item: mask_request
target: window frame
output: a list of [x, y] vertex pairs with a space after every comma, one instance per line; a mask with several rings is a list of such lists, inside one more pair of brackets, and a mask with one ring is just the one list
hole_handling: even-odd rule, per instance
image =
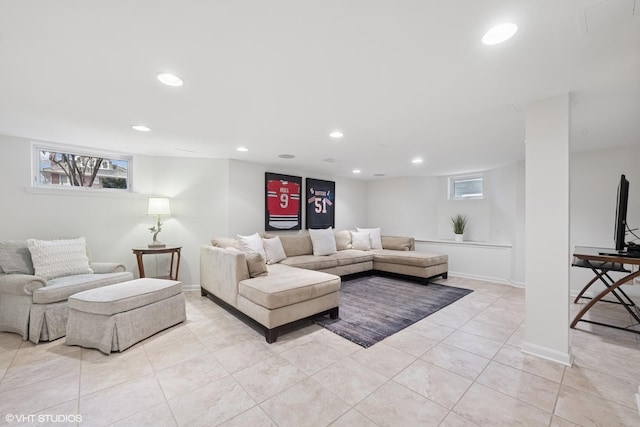
[[[451, 201], [479, 200], [483, 200], [485, 197], [485, 178], [483, 174], [477, 173], [478, 174], [461, 175], [453, 176], [449, 177], [448, 182], [448, 199]], [[466, 181], [477, 180], [479, 179], [482, 183], [482, 191], [481, 195], [466, 196], [460, 197], [455, 197], [455, 183], [461, 181]]]
[[[134, 192], [133, 187], [133, 156], [109, 151], [92, 148], [52, 143], [32, 142], [31, 153], [32, 153], [31, 170], [31, 188], [39, 190], [84, 192], [108, 194], [130, 194]], [[42, 183], [41, 174], [40, 154], [42, 151], [61, 153], [77, 156], [100, 157], [111, 162], [116, 161], [127, 161], [126, 184], [126, 188], [111, 188], [64, 185]], [[64, 176], [68, 182], [68, 177]]]

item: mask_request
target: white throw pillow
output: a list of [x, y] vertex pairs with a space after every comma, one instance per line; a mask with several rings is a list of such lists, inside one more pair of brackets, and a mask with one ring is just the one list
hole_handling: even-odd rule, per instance
[[265, 250], [266, 256], [266, 264], [274, 264], [286, 259], [286, 255], [280, 238], [277, 236], [273, 238], [267, 238], [263, 239], [263, 245]]
[[371, 236], [371, 249], [382, 249], [381, 230], [380, 228], [357, 228], [358, 233], [359, 232], [369, 232]]
[[31, 256], [36, 275], [48, 280], [60, 277], [81, 274], [89, 274], [94, 272], [89, 265], [89, 260], [87, 255], [86, 242], [84, 236], [76, 239], [59, 240], [43, 241], [45, 240], [28, 239], [27, 243]]
[[351, 235], [352, 247], [354, 249], [366, 251], [371, 251], [371, 236], [369, 232], [357, 232], [351, 231]]
[[237, 235], [237, 238], [240, 243], [241, 249], [257, 252], [266, 260], [266, 254], [263, 245], [262, 238], [257, 232], [252, 235], [247, 236]]
[[337, 253], [335, 238], [333, 233], [333, 229], [330, 227], [326, 229], [309, 229], [309, 233], [312, 243], [314, 256], [319, 256], [335, 254]]

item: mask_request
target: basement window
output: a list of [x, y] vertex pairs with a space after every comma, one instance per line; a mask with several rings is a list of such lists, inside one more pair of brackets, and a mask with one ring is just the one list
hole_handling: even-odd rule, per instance
[[48, 145], [34, 145], [33, 154], [33, 186], [43, 188], [78, 190], [93, 190], [117, 192], [131, 192], [131, 157], [115, 155], [83, 148]]
[[483, 188], [483, 175], [472, 175], [474, 176], [454, 177], [449, 178], [449, 200], [460, 200], [481, 199], [484, 197]]

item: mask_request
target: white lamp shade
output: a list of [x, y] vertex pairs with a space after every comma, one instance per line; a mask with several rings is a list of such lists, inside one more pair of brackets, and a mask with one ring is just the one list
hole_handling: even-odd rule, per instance
[[149, 197], [148, 202], [148, 215], [171, 215], [170, 204], [169, 198], [163, 197]]

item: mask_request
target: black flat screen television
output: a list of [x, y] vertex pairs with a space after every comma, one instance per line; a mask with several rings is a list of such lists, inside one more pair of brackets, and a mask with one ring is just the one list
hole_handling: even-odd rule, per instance
[[627, 225], [626, 219], [629, 193], [629, 183], [624, 174], [621, 176], [618, 188], [616, 209], [615, 226], [614, 233], [615, 249], [620, 252], [626, 248], [625, 238]]

